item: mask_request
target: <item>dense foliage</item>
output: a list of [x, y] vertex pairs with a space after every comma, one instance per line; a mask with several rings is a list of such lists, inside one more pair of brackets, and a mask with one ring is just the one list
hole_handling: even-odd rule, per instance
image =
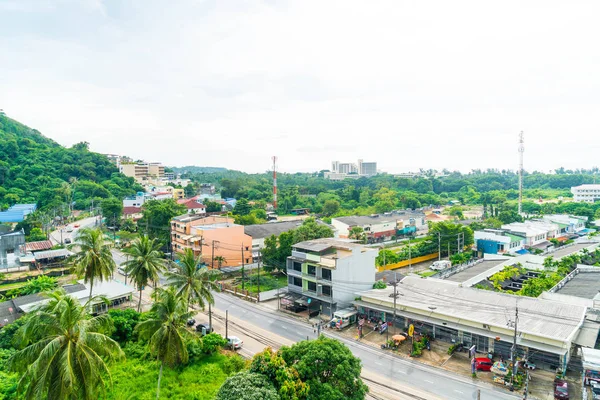
[[274, 387], [265, 376], [259, 374], [246, 371], [242, 371], [232, 376], [226, 380], [217, 393], [216, 400], [278, 400], [280, 399]]
[[102, 200], [113, 196], [119, 198], [132, 194], [139, 189], [132, 178], [128, 178], [118, 172], [117, 168], [103, 155], [89, 151], [87, 142], [79, 143], [68, 149], [45, 137], [36, 130], [27, 127], [3, 115], [0, 115], [0, 210], [16, 203], [37, 203], [40, 208], [45, 209], [64, 210], [67, 204], [74, 203], [75, 208], [87, 210], [95, 199], [97, 205]]

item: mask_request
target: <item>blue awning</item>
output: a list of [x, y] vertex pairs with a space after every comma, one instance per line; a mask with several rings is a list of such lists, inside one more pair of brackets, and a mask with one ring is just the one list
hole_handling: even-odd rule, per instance
[[528, 252], [526, 249], [523, 249], [516, 251], [516, 253], [522, 255], [529, 254], [529, 250]]

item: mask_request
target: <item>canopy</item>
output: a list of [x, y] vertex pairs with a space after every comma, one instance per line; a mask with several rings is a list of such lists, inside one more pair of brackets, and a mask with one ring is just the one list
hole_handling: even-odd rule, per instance
[[393, 337], [392, 335], [392, 340], [393, 340], [397, 342], [401, 342], [407, 339], [406, 338], [406, 337], [402, 335], [394, 335]]

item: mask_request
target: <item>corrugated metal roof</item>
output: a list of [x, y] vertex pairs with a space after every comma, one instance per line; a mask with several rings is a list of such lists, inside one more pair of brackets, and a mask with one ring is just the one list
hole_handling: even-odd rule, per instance
[[31, 251], [31, 252], [35, 251], [46, 250], [51, 249], [53, 246], [51, 241], [49, 240], [44, 240], [46, 241], [26, 242], [25, 247], [26, 251]]
[[[441, 280], [407, 276], [401, 282], [398, 288], [400, 295], [396, 300], [398, 308], [407, 307], [420, 310], [427, 314], [432, 313], [432, 306], [436, 315], [443, 315], [454, 318], [506, 329], [508, 322], [514, 319], [515, 307], [518, 303], [519, 313], [519, 331], [530, 334], [555, 340], [570, 341], [577, 333], [585, 317], [586, 307], [560, 303], [555, 301], [536, 298], [531, 298], [463, 287], [455, 283]], [[373, 290], [359, 293], [363, 301], [393, 306], [392, 288]]]
[[63, 257], [67, 257], [74, 253], [72, 253], [66, 249], [55, 249], [57, 250], [40, 251], [35, 253], [34, 256], [36, 260], [40, 260], [52, 258]]

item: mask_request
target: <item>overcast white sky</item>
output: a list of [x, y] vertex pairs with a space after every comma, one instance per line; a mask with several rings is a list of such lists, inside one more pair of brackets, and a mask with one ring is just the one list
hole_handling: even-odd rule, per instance
[[477, 168], [517, 169], [517, 134], [523, 129], [526, 140], [525, 169], [547, 170], [558, 167], [576, 168], [596, 166], [600, 149], [600, 1], [335, 1], [83, 0], [0, 0], [0, 107], [9, 115], [65, 145], [88, 140], [93, 151], [122, 154], [170, 165], [219, 166], [257, 173], [269, 169], [271, 155], [278, 155], [280, 171], [312, 171], [329, 168], [331, 161], [377, 161], [382, 171], [401, 172], [422, 168], [471, 170]]

